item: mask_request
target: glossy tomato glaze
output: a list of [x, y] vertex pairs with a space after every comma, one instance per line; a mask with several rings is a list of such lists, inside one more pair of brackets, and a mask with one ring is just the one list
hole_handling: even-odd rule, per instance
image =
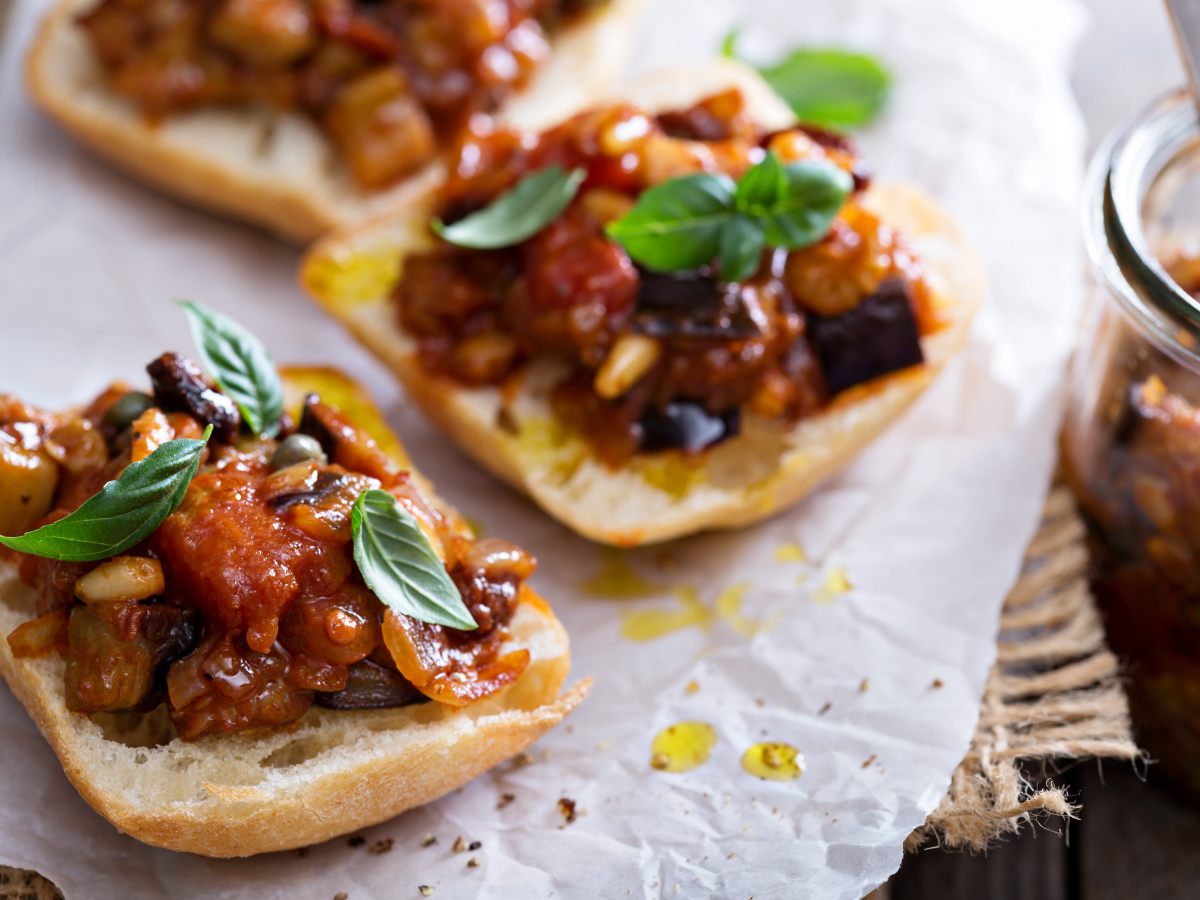
[[[37, 591], [39, 619], [20, 627], [9, 640], [17, 655], [28, 656], [67, 646], [67, 706], [82, 713], [149, 708], [164, 700], [181, 737], [284, 724], [302, 715], [314, 701], [335, 708], [377, 708], [430, 700], [458, 706], [485, 697], [516, 679], [528, 664], [528, 651], [501, 653], [523, 584], [537, 563], [519, 548], [497, 539], [469, 540], [456, 532], [403, 471], [397, 470], [366, 432], [314, 395], [307, 400], [299, 426], [287, 422], [280, 438], [299, 431], [318, 440], [326, 456], [279, 467], [271, 460], [281, 440], [252, 438], [233, 429], [232, 441], [211, 440], [182, 503], [145, 542], [122, 556], [158, 562], [164, 587], [151, 598], [77, 602], [81, 577], [101, 565], [21, 557], [21, 577]], [[53, 508], [41, 521], [61, 518], [124, 469], [157, 421], [159, 443], [180, 436], [199, 436], [222, 407], [157, 382], [153, 402], [190, 409], [151, 407], [123, 429], [105, 423], [106, 414], [129, 390], [116, 384], [79, 416], [55, 418], [5, 397], [0, 404], [0, 433], [21, 438], [29, 453], [50, 455], [60, 468]], [[415, 516], [445, 565], [479, 627], [470, 632], [429, 625], [385, 609], [356, 571], [352, 549], [351, 508], [359, 494], [376, 487], [390, 492]]]
[[79, 20], [117, 92], [133, 101], [149, 115], [158, 117], [215, 104], [255, 102], [307, 112], [339, 146], [363, 187], [383, 187], [432, 159], [439, 139], [454, 133], [472, 113], [490, 111], [525, 81], [550, 52], [547, 35], [562, 19], [595, 4], [578, 0], [457, 0], [433, 3], [416, 0], [104, 0]]
[[[429, 371], [468, 385], [505, 384], [532, 358], [548, 355], [565, 361], [573, 371], [552, 396], [557, 414], [590, 438], [600, 457], [617, 466], [643, 446], [638, 421], [678, 400], [693, 402], [715, 415], [743, 407], [766, 418], [794, 421], [823, 408], [832, 395], [808, 335], [811, 318], [844, 316], [889, 281], [902, 284], [919, 335], [931, 334], [943, 325], [920, 263], [900, 236], [857, 202], [869, 182], [868, 170], [849, 140], [812, 128], [765, 134], [751, 120], [740, 91], [730, 90], [684, 110], [653, 116], [627, 104], [584, 114], [538, 137], [494, 129], [483, 119], [461, 140], [440, 203], [442, 219], [451, 221], [485, 205], [525, 174], [554, 163], [587, 169], [587, 177], [575, 200], [557, 220], [518, 247], [495, 251], [472, 251], [442, 243], [430, 253], [408, 257], [395, 297], [402, 326], [418, 338], [421, 363]], [[823, 241], [799, 251], [766, 251], [758, 273], [741, 285], [723, 285], [715, 271], [694, 272], [695, 305], [713, 307], [710, 327], [684, 333], [659, 323], [662, 352], [653, 368], [619, 399], [604, 399], [592, 389], [596, 374], [621, 335], [648, 332], [639, 316], [678, 288], [678, 279], [642, 271], [602, 229], [631, 209], [639, 192], [671, 178], [705, 170], [739, 177], [770, 150], [785, 164], [805, 159], [826, 159], [853, 175], [856, 189]]]

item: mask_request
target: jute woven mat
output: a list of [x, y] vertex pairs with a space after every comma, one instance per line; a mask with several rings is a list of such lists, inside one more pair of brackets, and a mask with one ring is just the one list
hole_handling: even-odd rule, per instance
[[[1119, 662], [1106, 646], [1102, 625], [1086, 582], [1087, 557], [1083, 539], [1085, 530], [1068, 489], [1057, 485], [1046, 502], [1041, 527], [1026, 552], [1022, 575], [1004, 603], [1000, 626], [997, 661], [990, 673], [970, 750], [954, 774], [949, 791], [925, 823], [908, 838], [906, 849], [913, 850], [932, 840], [948, 847], [979, 851], [1004, 834], [1013, 834], [1037, 815], [1073, 816], [1076, 810], [1061, 788], [1048, 784], [1036, 791], [1022, 773], [1022, 764], [1096, 757], [1131, 760], [1143, 755], [1132, 740], [1127, 702], [1119, 681]], [[61, 900], [62, 895], [53, 884], [34, 872], [0, 866], [0, 900]]]
[[1059, 484], [1049, 493], [1040, 528], [1026, 552], [1022, 575], [1006, 599], [1001, 616], [997, 660], [990, 673], [970, 750], [952, 777], [950, 789], [923, 826], [912, 833], [905, 845], [909, 851], [935, 840], [948, 847], [980, 852], [1001, 835], [1014, 833], [1038, 814], [1073, 816], [1076, 810], [1062, 789], [1050, 783], [1035, 791], [1022, 773], [1022, 764], [1096, 757], [1132, 760], [1143, 755], [1132, 739], [1127, 700], [1119, 681], [1120, 663], [1107, 646], [1102, 625], [1086, 580], [1087, 559], [1083, 526], [1070, 491]]

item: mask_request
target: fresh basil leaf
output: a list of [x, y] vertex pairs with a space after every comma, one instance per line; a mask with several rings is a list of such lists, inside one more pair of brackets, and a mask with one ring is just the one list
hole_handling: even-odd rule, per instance
[[203, 366], [224, 392], [237, 404], [243, 419], [255, 434], [272, 437], [278, 432], [284, 404], [282, 384], [273, 360], [257, 337], [228, 317], [191, 301], [181, 300], [179, 304], [184, 311]]
[[740, 282], [753, 276], [759, 267], [765, 243], [765, 237], [762, 225], [750, 216], [739, 213], [732, 218], [722, 232], [719, 255], [721, 260], [721, 280], [727, 282]]
[[586, 177], [586, 169], [578, 168], [568, 173], [557, 163], [523, 178], [516, 186], [501, 194], [488, 206], [450, 225], [443, 224], [440, 219], [434, 219], [430, 225], [440, 237], [452, 244], [475, 249], [495, 249], [516, 245], [538, 233], [559, 216], [572, 200]]
[[111, 481], [68, 516], [18, 537], [0, 537], [0, 543], [19, 552], [65, 561], [93, 561], [116, 555], [145, 540], [181, 503], [198, 468], [202, 452], [213, 430], [208, 426], [202, 440], [178, 439], [163, 443], [144, 459], [127, 466], [117, 480]]
[[397, 612], [425, 622], [465, 630], [474, 630], [477, 626], [461, 596], [413, 515], [403, 508], [393, 496], [376, 488], [357, 497], [351, 513], [354, 558], [366, 584], [384, 604]]
[[839, 167], [825, 160], [803, 160], [789, 165], [783, 168], [787, 184], [784, 196], [769, 208], [761, 210], [756, 217], [764, 229], [766, 244], [791, 250], [811, 245], [824, 236], [853, 188], [853, 178]]
[[740, 36], [740, 29], [735, 27], [728, 32], [722, 41], [720, 54], [722, 58], [729, 59], [736, 59], [736, 45], [737, 41]]
[[608, 236], [622, 245], [633, 259], [652, 270], [664, 272], [694, 269], [711, 262], [719, 252], [722, 231], [734, 213], [733, 206], [736, 184], [725, 175], [695, 174], [666, 181], [644, 192], [630, 212], [607, 228]]
[[768, 152], [762, 161], [750, 168], [738, 182], [735, 198], [735, 205], [739, 211], [754, 216], [760, 215], [766, 210], [778, 203], [787, 191], [788, 181], [783, 167], [774, 152]]
[[801, 121], [839, 129], [853, 129], [867, 125], [886, 105], [892, 77], [880, 63], [869, 55], [838, 49], [802, 49], [794, 52], [776, 65], [759, 69], [760, 73], [771, 86], [791, 107]]

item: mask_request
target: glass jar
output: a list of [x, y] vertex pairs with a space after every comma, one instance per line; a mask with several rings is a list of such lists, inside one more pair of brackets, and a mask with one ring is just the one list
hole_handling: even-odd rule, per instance
[[1091, 268], [1091, 301], [1070, 375], [1068, 411], [1063, 432], [1064, 461], [1089, 527], [1093, 589], [1103, 613], [1111, 647], [1129, 661], [1129, 694], [1138, 740], [1161, 764], [1161, 771], [1200, 797], [1200, 300], [1200, 128], [1191, 95], [1182, 92], [1164, 96], [1130, 121], [1103, 145], [1092, 162], [1085, 187], [1084, 227]]

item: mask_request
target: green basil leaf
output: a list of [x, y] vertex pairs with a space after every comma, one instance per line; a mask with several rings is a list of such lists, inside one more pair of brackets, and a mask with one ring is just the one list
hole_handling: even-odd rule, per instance
[[722, 58], [729, 59], [736, 59], [736, 43], [740, 36], [740, 28], [735, 27], [726, 34], [722, 41], [720, 54]]
[[652, 270], [664, 272], [694, 269], [711, 262], [719, 252], [722, 231], [734, 214], [735, 183], [725, 175], [696, 174], [666, 181], [644, 192], [630, 212], [607, 228], [608, 236], [622, 245], [633, 259]]
[[796, 51], [776, 65], [758, 69], [765, 80], [791, 107], [801, 121], [839, 129], [853, 129], [867, 125], [886, 105], [892, 78], [887, 70], [871, 56], [839, 49], [802, 49]]
[[220, 387], [237, 405], [244, 420], [255, 434], [272, 437], [278, 432], [283, 411], [283, 388], [274, 362], [262, 343], [250, 332], [228, 317], [191, 301], [183, 300], [177, 302], [183, 308], [203, 366]]
[[397, 612], [425, 622], [465, 630], [474, 630], [477, 626], [461, 596], [413, 515], [403, 508], [393, 496], [376, 488], [357, 497], [351, 513], [354, 559], [367, 585], [385, 605]]
[[111, 481], [68, 516], [18, 537], [0, 537], [0, 543], [24, 553], [65, 561], [93, 561], [117, 555], [144, 540], [180, 505], [198, 468], [202, 452], [213, 430], [209, 425], [202, 440], [178, 439], [164, 443], [145, 458], [126, 467], [117, 480]]
[[586, 177], [586, 169], [578, 168], [568, 173], [557, 163], [523, 178], [516, 186], [501, 194], [488, 206], [450, 225], [443, 224], [440, 219], [434, 219], [430, 225], [440, 237], [452, 244], [475, 249], [495, 249], [516, 245], [538, 233], [559, 216], [572, 200]]
[[784, 197], [768, 209], [762, 210], [756, 217], [764, 229], [766, 244], [791, 250], [811, 245], [823, 237], [853, 188], [853, 178], [834, 164], [825, 160], [804, 160], [783, 167], [787, 185]]
[[721, 280], [727, 282], [739, 282], [750, 278], [758, 271], [765, 242], [763, 226], [751, 216], [739, 213], [732, 218], [722, 232], [719, 255], [721, 259]]
[[735, 205], [739, 211], [753, 216], [762, 215], [765, 210], [777, 204], [786, 193], [788, 188], [788, 180], [783, 167], [775, 153], [770, 151], [762, 161], [749, 169], [738, 183], [735, 198]]

